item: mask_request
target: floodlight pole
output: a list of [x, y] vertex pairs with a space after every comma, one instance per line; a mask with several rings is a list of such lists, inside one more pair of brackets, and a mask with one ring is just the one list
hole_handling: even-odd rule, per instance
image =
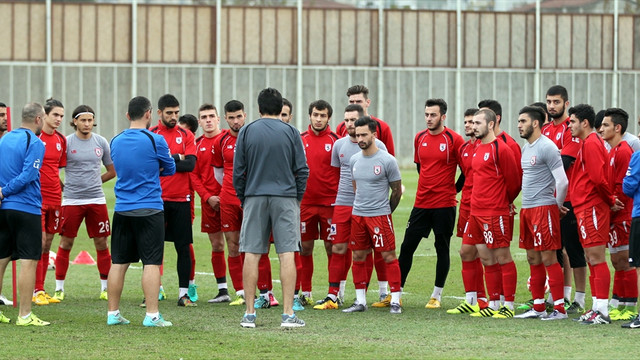
[[52, 50], [51, 41], [52, 43], [51, 28], [52, 28], [51, 19], [52, 7], [51, 0], [46, 0], [46, 97], [48, 98], [53, 96], [52, 63]]

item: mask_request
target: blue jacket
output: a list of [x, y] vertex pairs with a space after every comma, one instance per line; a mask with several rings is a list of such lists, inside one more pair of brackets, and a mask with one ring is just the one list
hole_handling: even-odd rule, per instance
[[634, 218], [640, 216], [640, 152], [634, 152], [630, 160], [629, 167], [627, 171], [626, 175], [623, 181], [622, 189], [625, 194], [633, 199], [633, 206], [632, 217]]

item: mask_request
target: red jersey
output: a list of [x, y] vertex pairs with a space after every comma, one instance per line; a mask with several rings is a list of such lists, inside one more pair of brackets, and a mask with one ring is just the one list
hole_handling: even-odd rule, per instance
[[460, 148], [459, 165], [465, 178], [465, 182], [462, 191], [460, 206], [461, 209], [470, 210], [471, 204], [471, 197], [473, 185], [472, 159], [477, 146], [482, 142], [476, 139], [472, 139], [464, 143]]
[[[376, 134], [376, 138], [383, 142], [387, 148], [388, 153], [395, 156], [395, 151], [392, 133], [390, 128], [388, 124], [382, 120], [373, 116], [369, 116], [378, 122]], [[341, 137], [348, 136], [347, 131], [344, 122], [341, 122], [336, 129], [336, 133]]]
[[587, 207], [593, 206], [603, 202], [610, 206], [614, 205], [615, 200], [606, 176], [607, 172], [606, 163], [608, 156], [602, 139], [594, 131], [585, 138], [577, 155], [576, 160], [572, 168], [569, 186], [572, 194], [572, 204], [576, 212]]
[[335, 141], [340, 137], [328, 127], [317, 135], [315, 134], [310, 124], [308, 130], [301, 134], [309, 169], [309, 176], [307, 182], [307, 186], [302, 200], [301, 205], [317, 205], [330, 206], [335, 202], [340, 174], [340, 168], [331, 166], [332, 151]]
[[611, 212], [611, 216], [610, 219], [611, 223], [626, 221], [631, 221], [633, 204], [633, 199], [625, 195], [622, 190], [622, 183], [628, 169], [633, 150], [629, 144], [625, 141], [621, 141], [616, 147], [610, 150], [608, 158], [608, 165], [607, 180], [611, 187], [610, 192], [614, 194], [624, 205], [624, 208], [615, 212]]
[[43, 131], [39, 136], [40, 140], [45, 144], [45, 152], [40, 171], [40, 176], [42, 200], [43, 205], [61, 206], [62, 191], [59, 173], [59, 168], [66, 167], [67, 159], [67, 144], [66, 137], [56, 130], [50, 135]]
[[512, 151], [512, 153], [517, 163], [517, 168], [520, 175], [522, 177], [521, 158], [521, 148], [519, 144], [508, 134], [504, 131], [503, 131], [495, 137], [502, 140]]
[[[181, 154], [185, 156], [190, 155], [196, 156], [196, 152], [195, 139], [193, 133], [178, 126], [170, 128], [163, 124], [160, 120], [158, 125], [149, 129], [149, 131], [163, 136], [169, 147], [171, 155]], [[164, 201], [187, 202], [191, 201], [191, 192], [189, 184], [190, 178], [189, 172], [180, 172], [176, 171], [175, 175], [161, 177], [162, 198]]]
[[213, 165], [214, 143], [219, 140], [219, 138], [229, 130], [224, 129], [221, 133], [212, 137], [201, 136], [196, 140], [197, 160], [195, 168], [190, 174], [191, 183], [194, 190], [199, 194], [201, 199], [205, 201], [212, 196], [218, 196], [221, 190], [221, 186], [215, 178]]
[[[541, 130], [543, 135], [544, 135], [553, 141], [560, 150], [562, 155], [570, 156], [575, 159], [580, 148], [580, 138], [572, 137], [569, 127], [569, 117], [566, 120], [557, 125], [553, 121], [543, 126]], [[566, 170], [567, 177], [570, 181], [571, 176], [572, 166]], [[565, 198], [565, 202], [570, 202], [570, 192], [567, 188], [567, 194]]]
[[518, 171], [517, 162], [511, 149], [501, 140], [497, 138], [492, 142], [485, 144], [480, 143], [476, 148], [472, 159], [473, 181], [474, 190], [471, 195], [471, 216], [496, 216], [509, 214], [509, 206], [515, 199], [520, 191], [522, 177]]
[[213, 166], [219, 168], [223, 168], [224, 174], [222, 188], [221, 186], [220, 199], [221, 203], [240, 206], [241, 203], [237, 196], [233, 183], [233, 164], [237, 137], [231, 134], [231, 132], [227, 131], [214, 143]]
[[450, 129], [445, 127], [441, 133], [433, 136], [429, 130], [420, 131], [414, 138], [414, 162], [420, 166], [418, 185], [414, 207], [429, 209], [451, 207], [455, 207], [457, 203], [456, 199], [455, 176], [457, 167], [460, 161], [460, 148], [464, 142], [463, 138], [457, 133]]

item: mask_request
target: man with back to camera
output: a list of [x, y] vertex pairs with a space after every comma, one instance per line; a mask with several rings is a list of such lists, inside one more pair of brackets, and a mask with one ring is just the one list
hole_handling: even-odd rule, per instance
[[[8, 112], [6, 104], [0, 102], [0, 138], [7, 133], [10, 126], [8, 116]], [[10, 306], [13, 305], [13, 302], [7, 299], [2, 293], [2, 283], [6, 266], [3, 267], [0, 263], [0, 305], [6, 305]]]
[[[245, 261], [243, 267], [243, 277], [246, 299], [253, 299], [256, 291], [259, 258], [269, 250], [269, 235], [273, 232], [274, 244], [280, 260], [280, 273], [283, 297], [283, 310], [281, 327], [288, 328], [305, 326], [305, 322], [298, 318], [292, 310], [296, 277], [294, 253], [300, 249], [300, 203], [305, 191], [309, 170], [306, 164], [303, 143], [297, 129], [279, 119], [282, 108], [282, 97], [276, 89], [268, 88], [261, 91], [258, 97], [258, 106], [261, 118], [242, 128], [238, 135], [233, 170], [233, 185], [244, 209], [240, 245], [240, 251], [245, 252]], [[241, 322], [242, 327], [255, 328], [256, 316], [254, 304], [247, 300], [245, 313]]]

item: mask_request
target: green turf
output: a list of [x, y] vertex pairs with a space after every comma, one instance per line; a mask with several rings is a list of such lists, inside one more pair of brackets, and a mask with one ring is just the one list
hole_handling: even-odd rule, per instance
[[[444, 294], [442, 310], [428, 310], [424, 308], [433, 287], [435, 256], [432, 238], [423, 241], [418, 249], [403, 297], [404, 314], [391, 316], [386, 309], [369, 309], [366, 313], [344, 314], [338, 311], [315, 311], [309, 308], [298, 315], [307, 322], [307, 327], [286, 331], [279, 327], [281, 307], [258, 310], [257, 329], [242, 329], [239, 325], [244, 308], [205, 302], [217, 292], [210, 264], [210, 246], [207, 238], [199, 232], [199, 216], [194, 223], [194, 245], [196, 253], [200, 301], [195, 308], [177, 308], [177, 277], [175, 269], [175, 252], [171, 246], [166, 247], [164, 284], [169, 299], [160, 303], [160, 309], [166, 319], [174, 322], [174, 327], [163, 329], [144, 328], [141, 324], [145, 311], [138, 306], [142, 299], [140, 264], [134, 264], [128, 273], [121, 304], [122, 314], [133, 322], [129, 325], [108, 327], [106, 323], [106, 302], [98, 300], [99, 286], [96, 266], [70, 265], [66, 283], [66, 299], [60, 304], [34, 308], [34, 313], [53, 324], [45, 328], [19, 328], [14, 325], [0, 324], [1, 358], [91, 358], [190, 359], [256, 357], [273, 358], [589, 358], [622, 358], [629, 356], [629, 346], [637, 341], [638, 331], [621, 329], [618, 321], [611, 325], [588, 327], [571, 321], [545, 322], [534, 320], [515, 320], [480, 319], [445, 314], [445, 309], [456, 306], [464, 292], [460, 276], [459, 239], [453, 238], [451, 248], [452, 267]], [[417, 178], [415, 171], [405, 170], [403, 176], [407, 191], [394, 217], [398, 246], [402, 240], [407, 219], [413, 204]], [[316, 242], [315, 254], [314, 299], [323, 298], [327, 289], [326, 256], [320, 243]], [[519, 274], [516, 302], [522, 302], [531, 297], [526, 291], [526, 280], [529, 273], [525, 255], [514, 240], [512, 247]], [[82, 250], [87, 250], [96, 258], [92, 243], [82, 229], [72, 252], [72, 259]], [[8, 296], [11, 292], [11, 273], [9, 268], [5, 275], [3, 293]], [[46, 289], [52, 293], [55, 286], [53, 271], [48, 271]], [[274, 280], [279, 278], [277, 256], [271, 251]], [[377, 297], [377, 284], [374, 280], [367, 299], [372, 303]], [[355, 297], [352, 283], [348, 282], [346, 298], [348, 302]], [[15, 320], [17, 310], [5, 306], [0, 309]], [[113, 205], [112, 182], [107, 187], [109, 203]], [[277, 298], [282, 301], [279, 284], [276, 280], [274, 287]], [[51, 249], [57, 249], [57, 236]]]

